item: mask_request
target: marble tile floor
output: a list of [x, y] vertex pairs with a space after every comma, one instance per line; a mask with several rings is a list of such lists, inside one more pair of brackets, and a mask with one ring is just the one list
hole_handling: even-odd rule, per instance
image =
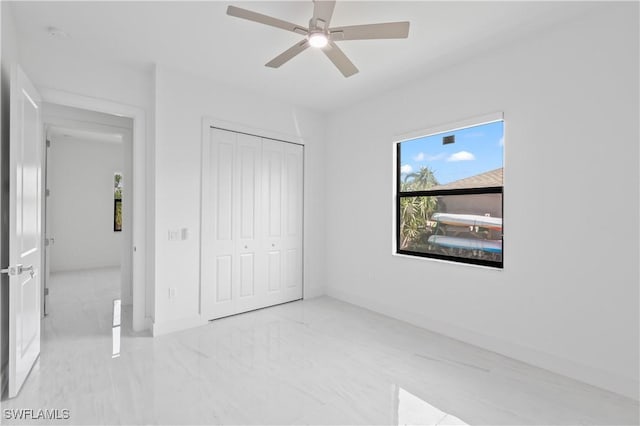
[[[215, 321], [201, 327], [158, 337], [132, 333], [125, 315], [120, 358], [111, 357], [111, 300], [118, 288], [109, 284], [118, 278], [118, 271], [104, 270], [55, 276], [60, 288], [57, 301], [52, 291], [50, 315], [44, 320], [42, 354], [18, 398], [2, 402], [2, 409], [69, 409], [69, 420], [25, 421], [30, 424], [315, 424], [541, 425], [626, 425], [639, 424], [639, 404], [631, 400], [328, 297], [295, 302]], [[20, 424], [3, 417], [2, 424]]]

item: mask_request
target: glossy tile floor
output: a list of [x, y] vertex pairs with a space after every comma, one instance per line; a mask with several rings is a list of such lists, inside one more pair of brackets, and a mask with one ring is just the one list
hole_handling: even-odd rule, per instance
[[[639, 405], [633, 401], [327, 297], [292, 303], [219, 320], [195, 329], [154, 338], [127, 332], [128, 318], [125, 314], [121, 357], [112, 358], [111, 323], [112, 298], [117, 297], [117, 269], [56, 275], [52, 284], [50, 315], [44, 320], [42, 356], [17, 399], [3, 402], [3, 409], [69, 409], [70, 419], [52, 424], [428, 424], [432, 425], [563, 424], [639, 424]], [[10, 424], [3, 416], [2, 424]]]

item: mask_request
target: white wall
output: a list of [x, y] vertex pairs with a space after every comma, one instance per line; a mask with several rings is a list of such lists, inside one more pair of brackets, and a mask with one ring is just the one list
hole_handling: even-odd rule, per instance
[[[322, 116], [313, 112], [270, 100], [201, 78], [184, 74], [158, 66], [156, 76], [156, 154], [155, 158], [156, 176], [156, 247], [156, 296], [154, 332], [157, 334], [201, 323], [199, 315], [199, 269], [200, 186], [202, 129], [203, 117], [207, 116], [256, 128], [303, 138], [305, 145], [305, 180], [304, 293], [306, 298], [324, 294], [325, 271], [324, 264], [324, 139], [325, 123]], [[188, 228], [189, 238], [183, 241], [167, 241], [168, 230]], [[176, 297], [170, 300], [167, 295], [169, 287], [176, 287]]]
[[[638, 399], [639, 352], [638, 231], [639, 208], [638, 3], [612, 4], [607, 13], [591, 14], [488, 53], [330, 116], [327, 131], [327, 177], [327, 291], [330, 295]], [[496, 111], [504, 111], [506, 132], [504, 216], [505, 230], [505, 262], [504, 271], [392, 255], [393, 161], [393, 136]]]
[[51, 147], [49, 151], [49, 163], [48, 184], [51, 194], [47, 201], [51, 228], [48, 236], [54, 238], [55, 242], [51, 247], [51, 272], [118, 266], [121, 264], [122, 232], [113, 232], [113, 198], [114, 172], [122, 173], [124, 165], [123, 143], [113, 143], [83, 140], [72, 138], [56, 137], [51, 139]]
[[64, 56], [57, 51], [50, 51], [43, 49], [42, 45], [34, 43], [29, 38], [21, 40], [20, 51], [20, 62], [32, 81], [39, 88], [50, 88], [91, 97], [110, 100], [151, 110], [151, 92], [153, 88], [151, 78], [151, 69], [137, 69], [109, 62], [102, 62], [97, 58], [85, 59], [80, 55]]

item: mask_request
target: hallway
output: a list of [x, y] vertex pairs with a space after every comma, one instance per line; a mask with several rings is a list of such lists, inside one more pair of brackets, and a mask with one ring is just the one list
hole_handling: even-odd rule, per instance
[[[42, 323], [43, 328], [42, 341], [44, 350], [57, 339], [70, 339], [75, 344], [97, 346], [107, 344], [111, 349], [112, 307], [112, 300], [120, 298], [120, 281], [121, 277], [119, 268], [104, 268], [79, 271], [51, 273], [49, 285], [49, 295], [47, 301], [47, 316]], [[130, 330], [130, 318], [128, 318], [128, 327]]]

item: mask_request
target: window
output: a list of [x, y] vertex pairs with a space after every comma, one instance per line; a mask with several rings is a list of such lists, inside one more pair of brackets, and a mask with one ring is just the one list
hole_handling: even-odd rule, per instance
[[504, 142], [503, 119], [493, 121], [403, 141], [397, 143], [396, 204], [396, 253], [503, 268], [503, 150]]
[[122, 231], [122, 173], [114, 173], [114, 217], [113, 228], [114, 232], [118, 232]]

